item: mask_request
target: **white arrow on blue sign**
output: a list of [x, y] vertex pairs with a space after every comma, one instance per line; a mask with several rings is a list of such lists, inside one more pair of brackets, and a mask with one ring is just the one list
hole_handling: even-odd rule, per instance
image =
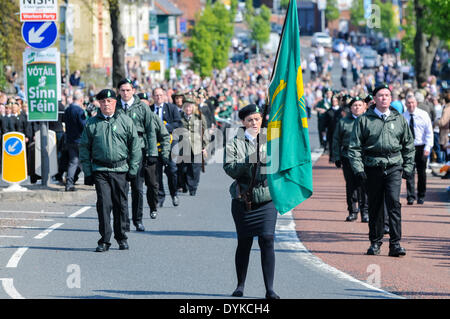
[[57, 38], [58, 33], [56, 23], [47, 21], [40, 22], [25, 22], [22, 26], [22, 36], [25, 42], [31, 47], [35, 49], [42, 50], [47, 48], [53, 45]]

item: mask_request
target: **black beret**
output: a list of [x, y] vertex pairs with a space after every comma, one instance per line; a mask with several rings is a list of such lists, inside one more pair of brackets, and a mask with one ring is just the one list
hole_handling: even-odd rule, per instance
[[370, 94], [368, 95], [367, 96], [364, 100], [365, 103], [368, 103], [373, 100], [373, 96]]
[[373, 96], [375, 96], [378, 91], [382, 89], [388, 89], [391, 93], [391, 90], [387, 84], [383, 84], [378, 86], [373, 90], [372, 95]]
[[355, 97], [349, 102], [348, 107], [351, 107], [353, 104], [354, 103], [357, 101], [364, 101], [363, 99], [358, 96]]
[[254, 104], [249, 104], [241, 109], [238, 114], [239, 118], [242, 120], [243, 120], [248, 116], [255, 113], [261, 113], [262, 111], [262, 109], [256, 105]]
[[118, 82], [117, 88], [120, 88], [122, 85], [127, 83], [131, 85], [132, 86], [133, 86], [132, 83], [133, 82], [129, 79], [127, 78], [126, 78], [122, 79], [122, 80]]
[[96, 99], [98, 100], [102, 100], [108, 98], [116, 98], [116, 94], [114, 90], [108, 89], [103, 89], [96, 95]]
[[144, 100], [148, 100], [148, 98], [149, 98], [147, 93], [139, 93], [136, 95], [140, 98], [138, 99]]

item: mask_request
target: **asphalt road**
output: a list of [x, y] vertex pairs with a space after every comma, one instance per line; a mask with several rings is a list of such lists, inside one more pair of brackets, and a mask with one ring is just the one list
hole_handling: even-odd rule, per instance
[[[180, 206], [175, 208], [168, 199], [156, 220], [150, 219], [148, 205], [144, 207], [144, 224], [147, 231], [140, 233], [132, 230], [129, 234], [130, 251], [120, 251], [113, 239], [110, 251], [103, 253], [94, 252], [99, 235], [95, 206], [95, 191], [86, 191], [86, 197], [80, 202], [44, 202], [28, 200], [20, 203], [4, 201], [0, 204], [0, 263], [0, 298], [28, 298], [36, 299], [69, 298], [228, 298], [235, 287], [234, 254], [237, 240], [231, 213], [231, 201], [228, 188], [232, 181], [223, 171], [221, 163], [212, 163], [206, 166], [206, 173], [201, 175], [200, 185], [196, 197], [180, 195]], [[276, 236], [276, 264], [274, 289], [282, 298], [303, 299], [396, 298], [396, 296], [359, 281], [324, 264], [307, 251], [298, 239], [291, 215], [278, 216]], [[259, 249], [256, 238], [252, 249], [245, 293], [246, 298], [263, 298], [265, 293], [260, 262]], [[311, 146], [313, 152], [317, 150], [317, 137], [315, 117], [310, 120]], [[319, 150], [312, 155], [316, 158], [321, 154]]]

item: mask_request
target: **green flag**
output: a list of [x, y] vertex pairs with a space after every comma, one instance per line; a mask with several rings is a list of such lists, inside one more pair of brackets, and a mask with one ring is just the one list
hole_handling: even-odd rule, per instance
[[271, 106], [268, 125], [268, 161], [267, 165], [268, 181], [271, 196], [275, 206], [281, 215], [286, 213], [311, 196], [313, 191], [312, 182], [312, 167], [307, 118], [306, 105], [304, 97], [302, 72], [301, 67], [299, 30], [296, 1], [290, 1], [287, 12], [278, 50], [271, 82], [269, 88], [269, 102]]

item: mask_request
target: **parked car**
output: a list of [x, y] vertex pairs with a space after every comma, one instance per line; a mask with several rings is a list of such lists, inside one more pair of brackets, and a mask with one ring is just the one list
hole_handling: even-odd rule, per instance
[[363, 68], [369, 68], [369, 69], [373, 68], [377, 68], [381, 64], [380, 57], [376, 51], [372, 49], [367, 48], [363, 48], [359, 53], [362, 58], [363, 62]]
[[318, 46], [319, 44], [325, 47], [331, 48], [332, 46], [332, 39], [327, 33], [321, 32], [317, 32], [315, 33], [314, 33], [311, 41], [311, 45], [314, 46]]

